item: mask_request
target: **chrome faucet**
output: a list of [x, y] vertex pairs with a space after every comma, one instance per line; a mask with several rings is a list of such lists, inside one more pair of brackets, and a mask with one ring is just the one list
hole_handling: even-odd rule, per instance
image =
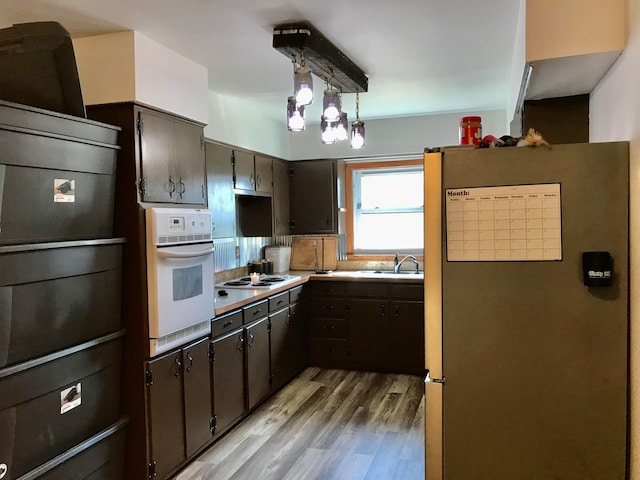
[[419, 271], [419, 264], [415, 257], [413, 255], [409, 255], [405, 256], [402, 260], [399, 260], [398, 255], [398, 253], [395, 254], [394, 263], [394, 273], [399, 273], [399, 270], [402, 264], [407, 260], [409, 260], [415, 264], [416, 268], [416, 273], [420, 272]]

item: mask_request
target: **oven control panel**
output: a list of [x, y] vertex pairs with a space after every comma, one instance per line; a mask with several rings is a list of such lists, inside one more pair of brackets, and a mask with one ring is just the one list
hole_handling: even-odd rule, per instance
[[156, 245], [178, 244], [211, 241], [212, 235], [212, 223], [211, 212], [205, 209], [159, 208], [149, 208], [145, 209], [147, 232], [147, 240]]

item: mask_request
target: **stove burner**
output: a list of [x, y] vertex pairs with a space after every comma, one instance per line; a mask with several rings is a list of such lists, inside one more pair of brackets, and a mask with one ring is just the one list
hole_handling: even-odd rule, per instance
[[246, 286], [250, 284], [250, 280], [245, 280], [247, 281], [240, 279], [242, 280], [237, 280], [225, 282], [224, 285], [235, 286]]
[[[285, 278], [276, 276], [266, 276], [260, 278], [260, 284], [265, 285], [272, 283], [274, 283], [281, 282], [285, 280]], [[249, 277], [242, 277], [238, 280], [241, 281], [245, 281], [250, 282], [251, 278]]]

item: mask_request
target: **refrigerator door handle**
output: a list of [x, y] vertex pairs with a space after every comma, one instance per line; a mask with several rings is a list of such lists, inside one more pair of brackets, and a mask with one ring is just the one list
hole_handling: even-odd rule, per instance
[[430, 373], [428, 370], [424, 381], [426, 383], [432, 383], [445, 384], [445, 379], [444, 375], [442, 378], [431, 378]]

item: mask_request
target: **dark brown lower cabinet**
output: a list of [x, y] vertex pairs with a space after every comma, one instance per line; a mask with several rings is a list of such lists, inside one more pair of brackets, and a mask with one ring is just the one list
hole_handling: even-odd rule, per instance
[[214, 427], [214, 432], [216, 436], [224, 432], [237, 420], [242, 417], [245, 412], [244, 355], [244, 330], [240, 328], [212, 340], [211, 345]]
[[276, 390], [282, 387], [303, 369], [306, 364], [306, 333], [304, 323], [305, 301], [300, 301], [269, 315], [271, 325], [270, 338], [271, 370], [272, 390]]
[[184, 436], [185, 432], [184, 419], [184, 406], [182, 360], [182, 353], [180, 349], [155, 359], [148, 361], [146, 370], [147, 422], [149, 442], [147, 459], [149, 475], [164, 478], [185, 459]]
[[385, 366], [388, 362], [388, 303], [386, 297], [379, 299], [348, 299], [346, 316], [349, 332], [348, 352], [353, 360], [365, 366]]
[[209, 355], [209, 338], [204, 338], [195, 343], [183, 348], [184, 396], [186, 453], [187, 459], [201, 449], [212, 437], [212, 394], [210, 381], [211, 375], [211, 365]]
[[147, 423], [149, 443], [147, 462], [149, 477], [164, 478], [211, 439], [210, 427], [211, 415], [211, 398], [208, 338], [203, 338], [192, 344], [148, 361], [146, 365], [146, 385]]
[[267, 316], [257, 321], [246, 327], [246, 338], [245, 336], [246, 348], [247, 382], [247, 394], [248, 408], [251, 409], [268, 396], [271, 390], [270, 379], [269, 350], [269, 320]]
[[397, 369], [422, 374], [424, 369], [425, 342], [424, 329], [424, 301], [399, 300], [390, 301], [389, 322], [389, 357], [392, 363]]
[[424, 318], [423, 283], [369, 282], [364, 281], [344, 282], [319, 281], [312, 283], [310, 326], [310, 362], [313, 366], [418, 374], [424, 374]]

